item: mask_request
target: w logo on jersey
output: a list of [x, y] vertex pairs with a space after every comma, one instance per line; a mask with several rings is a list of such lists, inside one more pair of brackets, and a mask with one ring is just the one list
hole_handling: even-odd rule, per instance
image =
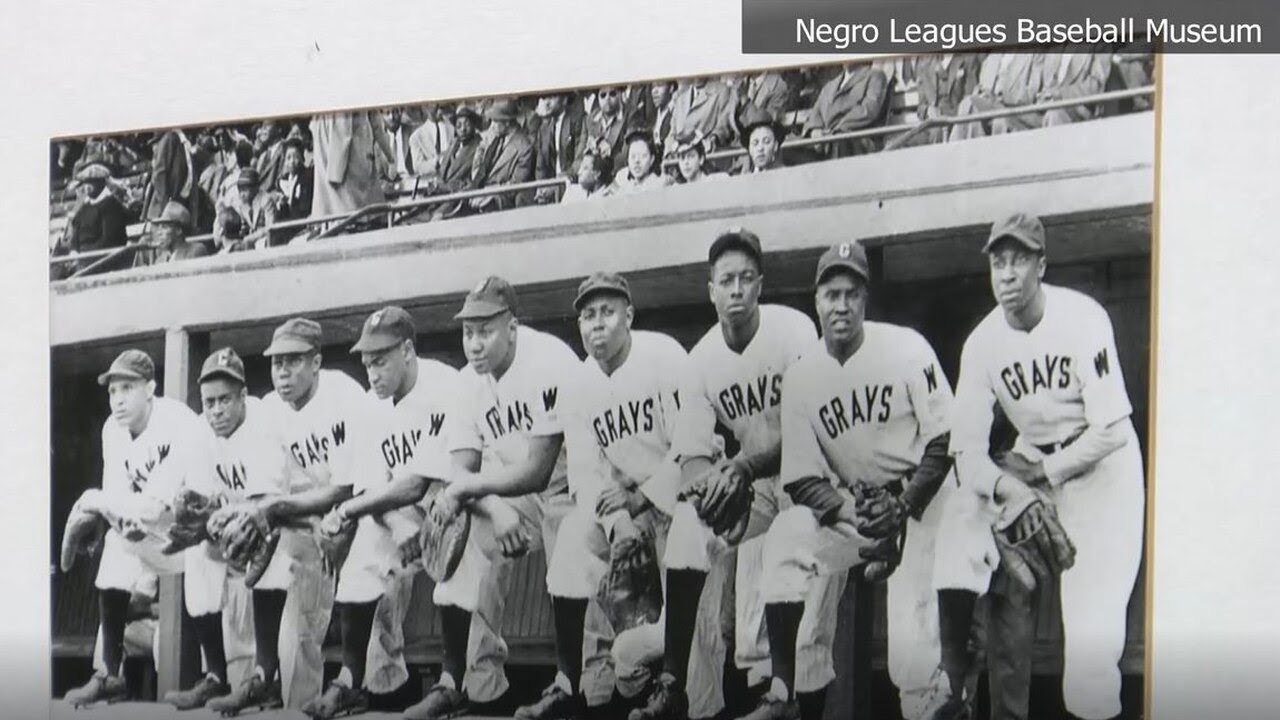
[[1110, 372], [1108, 351], [1105, 348], [1094, 356], [1094, 366], [1097, 377], [1102, 378]]
[[936, 366], [932, 364], [923, 370], [927, 386], [927, 392], [933, 392], [937, 387]]
[[542, 398], [545, 412], [551, 412], [555, 407], [557, 401], [558, 391], [558, 387], [552, 387], [543, 391]]
[[149, 480], [150, 474], [169, 456], [171, 445], [163, 444], [156, 447], [155, 456], [149, 456], [141, 467], [133, 465], [129, 460], [125, 460], [125, 470], [130, 482], [132, 492], [140, 492]]

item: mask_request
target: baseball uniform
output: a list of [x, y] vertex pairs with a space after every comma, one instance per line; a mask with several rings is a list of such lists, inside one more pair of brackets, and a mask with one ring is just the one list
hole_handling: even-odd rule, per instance
[[[690, 369], [680, 391], [681, 409], [674, 449], [680, 457], [716, 457], [714, 425], [718, 422], [731, 430], [743, 453], [760, 453], [779, 441], [784, 372], [806, 347], [818, 342], [813, 322], [799, 311], [781, 305], [760, 305], [758, 331], [740, 354], [729, 348], [719, 325], [712, 327], [690, 352]], [[772, 674], [768, 643], [764, 627], [764, 603], [761, 593], [761, 537], [781, 508], [791, 506], [776, 477], [755, 479], [751, 517], [742, 543], [738, 546], [735, 576], [735, 663], [748, 672], [749, 683], [756, 684]], [[667, 544], [666, 567], [710, 571], [714, 559], [729, 549], [698, 517], [691, 504], [681, 502], [675, 507]], [[797, 686], [804, 691], [822, 688], [835, 677], [830, 656], [835, 617], [832, 612], [832, 627], [805, 627], [799, 642]], [[814, 584], [809, 602], [836, 605], [841, 589], [825, 577]]]
[[[558, 405], [561, 388], [571, 382], [581, 365], [580, 359], [562, 340], [522, 324], [517, 328], [515, 357], [500, 379], [489, 373], [479, 374], [469, 365], [459, 371], [458, 407], [448, 433], [450, 450], [473, 450], [482, 453], [482, 470], [507, 466], [527, 459], [531, 437], [562, 434], [563, 430]], [[500, 635], [509, 588], [511, 563], [503, 558], [488, 521], [476, 515], [459, 565], [450, 579], [437, 585], [432, 596], [437, 605], [451, 605], [472, 613], [473, 621], [464, 687], [470, 700], [484, 702], [501, 696], [509, 686], [502, 668], [508, 650]], [[545, 491], [517, 497], [500, 498], [515, 510], [526, 527], [533, 551], [542, 546], [548, 556], [553, 555], [558, 524], [573, 506], [568, 490], [566, 457], [563, 447]], [[604, 643], [588, 629], [587, 641], [594, 650], [586, 659], [581, 688], [589, 701], [605, 702], [611, 695], [614, 684]]]
[[[823, 344], [815, 343], [787, 371], [783, 384], [782, 421], [783, 444], [781, 480], [784, 488], [809, 478], [830, 478], [842, 500], [850, 502], [855, 484], [905, 486], [921, 463], [927, 444], [948, 431], [953, 393], [930, 345], [916, 331], [895, 325], [865, 321], [862, 346], [842, 365]], [[937, 495], [924, 508], [919, 520], [909, 517], [901, 561], [887, 582], [888, 671], [900, 693], [903, 717], [914, 720], [924, 714], [939, 661], [938, 617], [932, 577], [934, 540], [946, 497], [957, 483], [944, 481]], [[798, 602], [804, 599], [814, 577], [848, 570], [864, 562], [858, 553], [870, 541], [848, 537], [825, 525], [834, 519], [834, 510], [797, 506], [780, 513], [767, 535], [764, 554], [766, 603]]]
[[[1063, 691], [1067, 711], [1080, 718], [1110, 718], [1121, 712], [1119, 661], [1124, 648], [1127, 607], [1141, 557], [1144, 497], [1141, 457], [1110, 320], [1105, 310], [1092, 298], [1073, 290], [1042, 284], [1045, 301], [1042, 319], [1029, 332], [1011, 328], [1001, 308], [992, 309], [966, 341], [962, 353], [951, 444], [965, 489], [989, 499], [1001, 473], [987, 455], [994, 403], [998, 403], [1018, 433], [1015, 451], [1043, 464], [1049, 480], [1048, 494], [1077, 551], [1074, 567], [1062, 573], [1060, 584], [1064, 640]], [[1097, 460], [1081, 456], [1089, 449], [1074, 442], [1086, 433], [1109, 428], [1124, 444]]]

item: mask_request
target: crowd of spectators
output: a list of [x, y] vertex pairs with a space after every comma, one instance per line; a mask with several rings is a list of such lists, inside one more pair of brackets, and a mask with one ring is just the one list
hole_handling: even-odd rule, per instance
[[[314, 230], [280, 222], [347, 215], [366, 206], [408, 196], [415, 199], [547, 179], [563, 179], [567, 185], [447, 199], [411, 214], [410, 222], [427, 222], [533, 204], [582, 201], [772, 170], [783, 166], [879, 151], [884, 136], [837, 137], [895, 121], [890, 112], [894, 92], [917, 98], [909, 123], [950, 118], [1152, 84], [1151, 55], [1112, 48], [1093, 53], [945, 54], [550, 93], [532, 96], [349, 112], [51, 143], [54, 199], [75, 197], [63, 232], [52, 245], [54, 256], [140, 244], [129, 263], [136, 266], [203, 254], [244, 251], [308, 238]], [[969, 122], [929, 125], [907, 144], [937, 143], [1090, 119], [1105, 109], [1094, 104]], [[90, 260], [54, 264], [55, 278], [67, 276]], [[783, 147], [789, 138], [835, 139]], [[1147, 109], [1150, 100], [1137, 97], [1126, 109]], [[142, 222], [148, 230], [130, 239], [128, 227]], [[744, 151], [729, 158], [713, 154], [733, 147]]]

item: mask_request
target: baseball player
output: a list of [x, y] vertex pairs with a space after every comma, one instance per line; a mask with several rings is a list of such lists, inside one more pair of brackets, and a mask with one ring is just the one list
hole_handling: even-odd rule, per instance
[[[903, 718], [921, 720], [941, 704], [934, 677], [939, 660], [935, 595], [932, 582], [934, 538], [949, 486], [943, 486], [952, 464], [947, 451], [952, 393], [931, 346], [913, 329], [865, 320], [869, 275], [865, 252], [859, 243], [842, 243], [827, 250], [819, 260], [815, 280], [815, 303], [823, 337], [786, 371], [782, 389], [782, 484], [796, 505], [778, 515], [766, 538], [764, 551], [766, 615], [774, 671], [773, 686], [751, 718], [794, 717], [784, 709], [794, 691], [795, 639], [805, 623], [815, 622], [803, 602], [813, 578], [861, 566], [852, 579], [858, 583], [888, 581], [888, 673], [899, 690]], [[821, 714], [800, 704], [801, 718], [821, 718]], [[855, 638], [855, 652], [866, 653], [868, 638]]]
[[[998, 512], [1022, 505], [1032, 491], [1051, 502], [1076, 551], [1074, 566], [1062, 572], [1060, 582], [1064, 642], [1062, 684], [1066, 709], [1074, 716], [1090, 719], [1110, 718], [1121, 713], [1119, 661], [1124, 647], [1126, 610], [1141, 559], [1144, 501], [1141, 458], [1109, 315], [1096, 301], [1078, 292], [1044, 283], [1046, 238], [1040, 219], [1020, 212], [995, 223], [985, 246], [997, 307], [984, 318], [963, 345], [951, 444], [962, 486], [993, 502]], [[1031, 647], [1034, 637], [1037, 593], [1012, 580], [1001, 565], [991, 580], [988, 658], [993, 718], [1026, 718], [1028, 709]], [[1012, 465], [997, 466], [988, 455], [989, 432], [996, 402], [1018, 432]]]
[[[548, 567], [547, 583], [552, 599], [556, 636], [558, 676], [537, 703], [520, 708], [514, 716], [520, 720], [546, 720], [580, 717], [588, 705], [579, 688], [583, 662], [583, 639], [588, 606], [614, 561], [620, 561], [641, 546], [655, 549], [654, 557], [660, 557], [680, 481], [680, 468], [670, 444], [678, 409], [678, 384], [685, 371], [688, 354], [674, 339], [659, 333], [631, 330], [634, 313], [628, 281], [619, 274], [595, 273], [580, 284], [574, 303], [584, 348], [588, 352], [579, 381], [564, 391], [561, 408], [568, 455], [568, 481], [575, 505], [562, 522]], [[618, 664], [618, 688], [624, 697], [635, 697], [643, 688], [647, 672], [641, 663]], [[622, 644], [629, 628], [618, 627]]]
[[198, 475], [207, 471], [205, 432], [195, 412], [180, 402], [155, 395], [155, 367], [150, 357], [139, 349], [124, 350], [97, 379], [107, 389], [111, 413], [102, 428], [103, 473], [100, 491], [88, 491], [76, 505], [105, 517], [111, 526], [105, 537], [95, 585], [98, 591], [101, 664], [86, 685], [68, 692], [64, 698], [74, 706], [124, 700], [128, 692], [121, 671], [124, 649], [124, 634], [132, 589], [155, 582], [155, 576], [183, 571], [183, 554], [165, 555], [161, 550], [166, 543], [158, 532], [171, 500], [182, 486], [204, 486]]
[[[499, 634], [506, 600], [510, 558], [518, 557], [540, 546], [553, 555], [558, 524], [572, 506], [567, 484], [563, 434], [558, 404], [562, 388], [570, 383], [581, 361], [560, 339], [518, 323], [515, 291], [505, 279], [490, 276], [469, 293], [455, 318], [463, 322], [463, 344], [469, 365], [461, 371], [456, 416], [448, 432], [453, 464], [450, 482], [433, 498], [429, 521], [444, 524], [464, 509], [473, 518], [465, 550], [452, 577], [436, 585], [433, 598], [443, 617], [444, 667], [439, 681], [418, 706], [423, 718], [453, 717], [466, 711], [472, 700], [487, 702], [506, 692], [507, 682], [501, 667], [507, 652]], [[590, 704], [604, 704], [613, 694], [613, 680], [606, 646], [597, 629], [588, 628], [582, 688]], [[482, 648], [471, 652], [484, 665], [465, 667], [475, 619], [483, 622]]]
[[[340, 573], [335, 597], [341, 629], [343, 668], [321, 698], [308, 711], [312, 717], [323, 718], [365, 711], [370, 703], [364, 689], [379, 693], [389, 693], [409, 679], [403, 655], [403, 625], [411, 598], [415, 566], [401, 563], [400, 545], [418, 542], [418, 531], [426, 511], [422, 500], [430, 483], [439, 482], [448, 475], [450, 464], [445, 432], [447, 417], [457, 382], [457, 371], [442, 362], [419, 358], [414, 347], [416, 332], [411, 315], [400, 307], [388, 306], [368, 316], [352, 352], [359, 354], [368, 376], [371, 396], [377, 408], [376, 446], [386, 472], [357, 480], [360, 492], [331, 511], [322, 525], [331, 528], [355, 527], [355, 537]], [[380, 676], [366, 676], [367, 666], [378, 667], [376, 652], [391, 659], [381, 663]], [[391, 480], [410, 480], [409, 487], [419, 489], [405, 494], [403, 485], [393, 485]], [[380, 632], [372, 645], [375, 618]]]
[[[731, 546], [738, 542], [735, 575], [735, 660], [756, 692], [763, 692], [771, 672], [761, 597], [760, 540], [783, 500], [777, 481], [781, 437], [779, 421], [783, 373], [805, 347], [817, 341], [813, 323], [800, 312], [782, 306], [758, 304], [763, 284], [762, 251], [757, 235], [737, 227], [718, 236], [709, 248], [709, 294], [719, 319], [690, 352], [690, 371], [680, 389], [681, 408], [674, 443], [682, 464], [682, 485], [687, 488], [713, 477], [698, 507], [686, 500], [675, 504], [665, 557], [667, 571], [663, 671], [651, 689], [646, 706], [632, 713], [632, 720], [677, 717], [688, 708], [690, 686], [686, 679], [692, 640], [709, 572], [721, 561], [732, 561]], [[830, 650], [834, 627], [807, 627], [802, 644], [804, 690], [821, 690], [833, 677]], [[741, 524], [732, 543], [717, 535], [704, 518], [714, 516], [735, 496], [748, 497], [749, 507], [734, 512]], [[741, 449], [730, 461], [719, 463], [715, 431], [717, 422], [730, 429]], [[814, 584], [813, 602], [835, 605], [841, 589], [825, 578]]]

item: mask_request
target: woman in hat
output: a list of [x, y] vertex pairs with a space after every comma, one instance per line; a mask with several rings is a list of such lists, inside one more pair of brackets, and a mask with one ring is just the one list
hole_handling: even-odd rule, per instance
[[627, 150], [627, 166], [615, 175], [613, 181], [604, 191], [609, 196], [630, 194], [663, 187], [669, 184], [667, 179], [657, 171], [659, 167], [660, 155], [652, 138], [648, 131], [641, 129], [632, 131], [625, 136], [625, 143]]
[[276, 185], [276, 218], [280, 220], [289, 220], [309, 217], [311, 213], [314, 185], [313, 170], [305, 165], [306, 142], [300, 127], [295, 125], [283, 142], [284, 152], [281, 176]]
[[707, 172], [705, 165], [706, 150], [703, 142], [704, 138], [700, 133], [693, 133], [685, 132], [676, 138], [676, 147], [673, 154], [677, 162], [674, 178], [674, 182], [678, 184], [686, 184], [725, 178], [727, 174], [715, 172]]
[[213, 235], [215, 243], [223, 253], [265, 247], [268, 235], [266, 231], [276, 220], [276, 201], [270, 194], [259, 192], [260, 176], [254, 168], [248, 167], [240, 170], [237, 180], [237, 192], [233, 197], [218, 208]]

